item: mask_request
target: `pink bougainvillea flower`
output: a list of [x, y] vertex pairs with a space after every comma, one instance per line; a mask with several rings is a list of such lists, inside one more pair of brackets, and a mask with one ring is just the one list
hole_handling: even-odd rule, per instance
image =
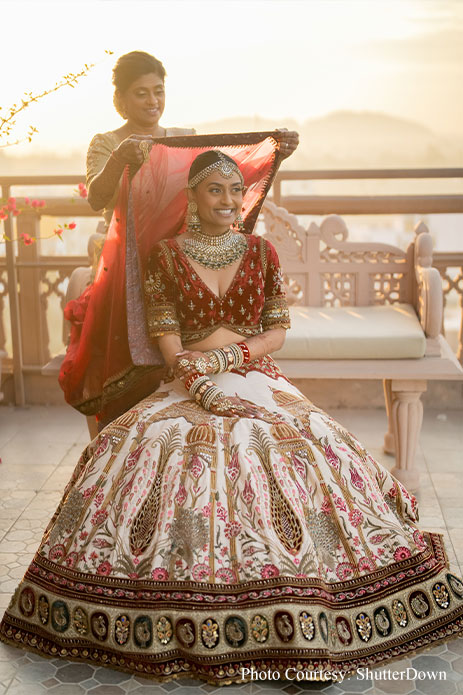
[[24, 202], [26, 206], [30, 205], [30, 200], [27, 196], [24, 200]]
[[7, 219], [8, 216], [3, 209], [0, 209], [0, 220], [3, 220]]
[[62, 237], [63, 229], [59, 228], [57, 228], [54, 230], [54, 234], [59, 237], [61, 238]]
[[38, 207], [45, 207], [46, 205], [46, 204], [45, 200], [40, 200], [42, 201], [37, 201], [38, 203]]
[[14, 209], [13, 211], [12, 209], [12, 214], [15, 216], [19, 216], [17, 215], [21, 214], [21, 210]]
[[76, 228], [76, 223], [72, 222], [70, 223], [69, 223], [68, 227], [71, 231], [72, 230]]
[[81, 182], [81, 183], [78, 184], [78, 190], [80, 197], [85, 198], [87, 198], [88, 194], [85, 184]]
[[38, 208], [40, 205], [40, 201], [37, 200], [37, 199], [33, 199], [31, 203], [31, 207], [36, 208]]
[[25, 245], [30, 245], [34, 243], [36, 239], [25, 233], [22, 233], [20, 236], [20, 237], [23, 241]]

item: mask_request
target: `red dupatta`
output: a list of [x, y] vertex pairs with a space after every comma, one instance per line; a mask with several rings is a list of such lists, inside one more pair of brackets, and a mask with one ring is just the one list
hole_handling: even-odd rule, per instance
[[212, 149], [219, 149], [233, 158], [239, 166], [248, 189], [244, 199], [242, 215], [246, 231], [252, 233], [262, 204], [281, 161], [276, 132], [173, 137], [155, 140], [148, 160], [130, 180], [127, 166], [118, 199], [98, 266], [94, 283], [86, 289], [79, 299], [69, 302], [65, 309], [65, 316], [71, 323], [71, 340], [58, 378], [67, 402], [86, 415], [95, 414], [104, 419], [111, 419], [122, 413], [156, 388], [160, 380], [163, 363], [159, 352], [151, 345], [143, 347], [146, 337], [145, 318], [132, 307], [140, 308], [141, 286], [145, 263], [156, 242], [179, 234], [184, 226], [187, 203], [185, 189], [191, 164], [200, 153]]

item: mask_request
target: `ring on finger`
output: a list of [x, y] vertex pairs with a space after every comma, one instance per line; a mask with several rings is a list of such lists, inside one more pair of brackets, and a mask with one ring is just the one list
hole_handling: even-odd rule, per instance
[[197, 372], [201, 374], [205, 374], [206, 373], [207, 365], [206, 361], [204, 358], [200, 357], [193, 361], [193, 365]]
[[140, 141], [138, 146], [141, 151], [143, 155], [143, 159], [145, 163], [148, 161], [150, 155], [151, 143], [147, 140], [143, 140], [141, 141]]

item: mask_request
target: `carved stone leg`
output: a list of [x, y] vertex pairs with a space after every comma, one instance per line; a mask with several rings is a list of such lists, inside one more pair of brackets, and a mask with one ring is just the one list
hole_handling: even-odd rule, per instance
[[415, 464], [415, 457], [417, 444], [422, 422], [423, 412], [423, 407], [420, 399], [421, 393], [425, 392], [427, 385], [426, 381], [403, 380], [392, 380], [391, 386], [392, 400], [392, 417], [394, 428], [396, 459], [396, 463], [391, 472], [410, 492], [416, 491], [419, 486], [419, 474]]
[[388, 430], [384, 437], [384, 452], [388, 454], [394, 455], [395, 453], [394, 428], [392, 412], [392, 404], [391, 379], [383, 379], [383, 385], [386, 410], [388, 421]]

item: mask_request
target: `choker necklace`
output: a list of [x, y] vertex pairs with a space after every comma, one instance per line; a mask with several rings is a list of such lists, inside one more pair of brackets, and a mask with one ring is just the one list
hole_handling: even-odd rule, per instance
[[230, 229], [226, 232], [218, 236], [211, 236], [196, 230], [192, 231], [192, 238], [183, 240], [183, 251], [186, 256], [197, 262], [204, 267], [215, 270], [223, 268], [231, 264], [240, 258], [247, 247], [247, 242], [244, 236]]

